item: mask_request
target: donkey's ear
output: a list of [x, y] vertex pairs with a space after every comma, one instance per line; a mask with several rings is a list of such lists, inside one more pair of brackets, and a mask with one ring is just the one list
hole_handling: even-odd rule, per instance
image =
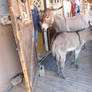
[[55, 9], [52, 9], [53, 16], [54, 15], [58, 14], [61, 15], [63, 6], [60, 7]]
[[54, 9], [51, 10], [55, 11], [60, 10], [64, 7], [62, 6], [61, 7]]
[[45, 13], [45, 10], [40, 10], [41, 13]]
[[40, 20], [42, 23], [44, 15], [45, 11], [40, 11]]
[[64, 7], [62, 6], [57, 9], [62, 9]]

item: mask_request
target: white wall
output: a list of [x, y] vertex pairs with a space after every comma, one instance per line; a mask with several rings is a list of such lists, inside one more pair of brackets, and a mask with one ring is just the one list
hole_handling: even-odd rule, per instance
[[49, 0], [46, 0], [46, 8], [49, 8]]
[[0, 0], [0, 13], [1, 17], [2, 15], [6, 16], [9, 15], [8, 5], [7, 1], [8, 3], [8, 0]]

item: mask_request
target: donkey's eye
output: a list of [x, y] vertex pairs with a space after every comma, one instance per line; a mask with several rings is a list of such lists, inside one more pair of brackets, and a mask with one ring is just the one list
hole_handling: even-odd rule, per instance
[[46, 16], [47, 20], [49, 17], [50, 16]]

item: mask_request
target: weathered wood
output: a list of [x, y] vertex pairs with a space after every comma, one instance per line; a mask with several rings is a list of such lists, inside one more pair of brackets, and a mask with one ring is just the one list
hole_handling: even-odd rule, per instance
[[28, 18], [29, 19], [25, 20], [25, 15], [24, 17], [23, 12], [21, 4], [22, 2], [19, 0], [8, 0], [9, 7], [12, 23], [13, 31], [15, 38], [17, 46], [18, 53], [20, 58], [20, 60], [22, 67], [24, 75], [26, 87], [27, 87], [27, 91], [30, 92], [31, 92], [32, 87], [33, 83], [34, 76], [35, 72], [35, 67], [34, 52], [34, 34], [33, 25], [30, 13], [30, 11], [28, 3], [29, 3], [28, 0], [27, 1], [25, 5], [26, 5], [27, 12]]

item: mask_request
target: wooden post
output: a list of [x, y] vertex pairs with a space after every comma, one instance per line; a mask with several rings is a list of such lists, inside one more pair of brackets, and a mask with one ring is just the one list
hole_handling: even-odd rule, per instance
[[[35, 75], [35, 62], [34, 55], [35, 57], [34, 52], [34, 35], [33, 22], [31, 18], [30, 6], [29, 2], [30, 4], [30, 0], [26, 0], [25, 4], [24, 2], [21, 2], [21, 0], [8, 0], [10, 14], [12, 23], [13, 31], [15, 38], [18, 51], [18, 52], [20, 59], [21, 64], [24, 76], [26, 88], [27, 88], [27, 92], [31, 92], [33, 85], [33, 83]], [[22, 4], [25, 5], [25, 6], [27, 10], [27, 11], [26, 13], [25, 8], [23, 11], [22, 7]], [[28, 16], [30, 17], [26, 19], [28, 20], [23, 19], [27, 16]]]

